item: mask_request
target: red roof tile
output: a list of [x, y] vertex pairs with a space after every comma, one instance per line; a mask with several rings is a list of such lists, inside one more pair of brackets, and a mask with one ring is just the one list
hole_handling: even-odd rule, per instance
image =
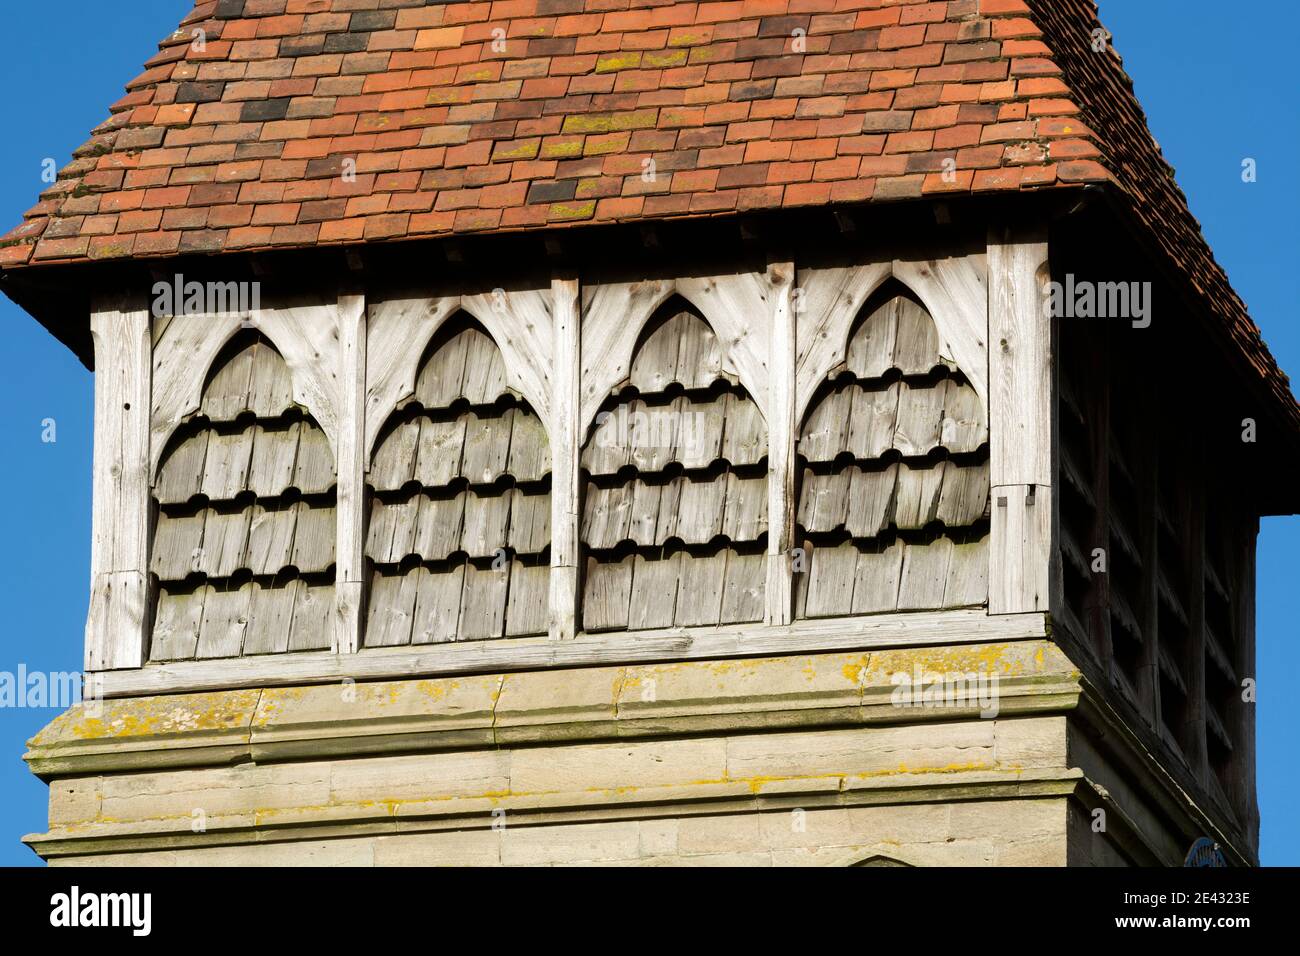
[[1295, 410], [1286, 382], [1206, 244], [1153, 139], [1117, 55], [1091, 49], [1097, 14], [1093, 0], [735, 0], [728, 2], [637, 2], [633, 0], [500, 0], [496, 2], [428, 3], [423, 0], [200, 0], [19, 228], [0, 239], [0, 269], [64, 262], [392, 240], [446, 234], [727, 213], [745, 210], [1112, 183], [1168, 258], [1195, 286], [1278, 396]]

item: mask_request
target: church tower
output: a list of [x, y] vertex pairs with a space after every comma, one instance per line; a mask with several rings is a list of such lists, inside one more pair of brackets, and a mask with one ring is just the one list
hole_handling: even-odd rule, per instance
[[1254, 556], [1259, 517], [1299, 509], [1300, 407], [1188, 210], [1090, 0], [760, 0], [742, 3], [561, 0], [199, 0], [20, 226], [0, 240], [0, 287], [95, 370], [93, 541], [85, 651], [87, 696], [33, 738], [25, 759], [50, 788], [49, 829], [26, 839], [51, 864], [313, 864], [1176, 865], [1207, 836], [1233, 866], [1259, 862], [1254, 782]]

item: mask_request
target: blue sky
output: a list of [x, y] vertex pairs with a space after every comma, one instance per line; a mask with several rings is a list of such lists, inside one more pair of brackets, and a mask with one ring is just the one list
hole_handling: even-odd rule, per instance
[[[1300, 376], [1300, 330], [1295, 315], [1300, 296], [1300, 175], [1300, 128], [1294, 108], [1293, 38], [1300, 34], [1300, 4], [1271, 0], [1267, 31], [1259, 29], [1260, 18], [1224, 15], [1222, 5], [1205, 0], [1100, 0], [1103, 21], [1113, 33], [1152, 125], [1211, 244], [1285, 371]], [[90, 374], [38, 324], [0, 296], [0, 323], [6, 344], [0, 354], [0, 447], [6, 467], [0, 469], [0, 599], [9, 623], [0, 633], [0, 672], [78, 670], [88, 591], [92, 385]], [[0, 152], [0, 233], [5, 232], [36, 199], [45, 157], [64, 165], [76, 148], [191, 5], [190, 0], [130, 0], [105, 17], [102, 0], [49, 0], [42, 4], [8, 4], [0, 37], [0, 80], [14, 94], [6, 100], [5, 128], [18, 131]], [[1295, 562], [1300, 553], [1300, 518], [1265, 519], [1258, 557], [1258, 760], [1264, 863], [1300, 865], [1300, 816], [1294, 813], [1292, 793], [1300, 781], [1296, 762], [1295, 719], [1286, 702], [1287, 687], [1300, 682], [1300, 599]], [[0, 865], [34, 864], [39, 861], [17, 839], [45, 828], [46, 787], [28, 773], [21, 760], [25, 740], [57, 714], [55, 710], [0, 708]], [[1257, 159], [1258, 182], [1241, 183], [1241, 160]], [[57, 441], [41, 442], [42, 420], [57, 422]], [[94, 23], [93, 30], [60, 29], [70, 23]]]

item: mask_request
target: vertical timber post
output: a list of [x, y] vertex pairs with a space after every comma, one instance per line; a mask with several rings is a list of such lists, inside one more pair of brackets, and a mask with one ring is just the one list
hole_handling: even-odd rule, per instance
[[578, 431], [580, 375], [579, 282], [576, 276], [558, 276], [552, 279], [552, 312], [554, 343], [553, 398], [551, 407], [550, 442], [552, 453], [551, 526], [551, 559], [549, 593], [549, 634], [552, 639], [572, 639], [577, 629], [579, 530], [579, 438]]
[[128, 306], [122, 298], [103, 298], [94, 304], [90, 323], [95, 354], [91, 599], [86, 628], [85, 665], [87, 672], [142, 667], [146, 651], [149, 597], [147, 580], [151, 499], [150, 428], [152, 342], [149, 310]]
[[988, 239], [990, 466], [992, 503], [989, 614], [1048, 612], [1053, 504], [1051, 496], [1054, 404], [1052, 390], [1052, 323], [1047, 306], [1048, 254], [1046, 227], [1024, 223], [998, 223], [991, 227]]
[[769, 262], [766, 278], [771, 289], [772, 321], [769, 360], [768, 427], [769, 443], [768, 494], [768, 552], [766, 558], [766, 624], [785, 625], [792, 621], [794, 532], [796, 340], [796, 311], [793, 290], [796, 276], [794, 262]]
[[364, 589], [365, 482], [365, 409], [367, 322], [365, 296], [360, 294], [343, 294], [338, 298], [338, 319], [340, 326], [340, 395], [337, 460], [338, 474], [337, 497], [336, 612], [333, 646], [335, 653], [347, 654], [357, 652], [360, 646]]

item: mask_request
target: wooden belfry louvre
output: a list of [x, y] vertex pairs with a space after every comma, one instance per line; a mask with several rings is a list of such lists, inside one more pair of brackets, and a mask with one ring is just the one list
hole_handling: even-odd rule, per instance
[[1247, 812], [1250, 797], [1245, 783], [1252, 715], [1243, 700], [1242, 679], [1253, 673], [1253, 563], [1257, 520], [1241, 512], [1233, 486], [1240, 480], [1208, 449], [1203, 435], [1143, 435], [1135, 409], [1157, 418], [1184, 413], [1167, 406], [1146, 331], [1119, 325], [1097, 327], [1078, 321], [1062, 321], [1058, 400], [1062, 598], [1057, 615], [1062, 632], [1080, 640], [1125, 699], [1182, 761], [1197, 770], [1235, 812]]
[[462, 313], [452, 317], [432, 342], [417, 377], [414, 395], [397, 410], [380, 438], [370, 472], [372, 498], [365, 553], [373, 564], [364, 646], [387, 646], [534, 635], [546, 633], [549, 572], [550, 450], [545, 430], [534, 412], [508, 387], [504, 359], [489, 333]]
[[674, 296], [652, 316], [635, 350], [628, 378], [605, 405], [581, 454], [584, 487], [581, 535], [586, 554], [581, 627], [589, 631], [758, 622], [764, 618], [764, 546], [767, 527], [767, 431], [758, 408], [738, 382], [724, 372], [722, 348], [709, 324], [685, 301]]
[[149, 658], [158, 661], [216, 658], [330, 648], [330, 619], [334, 603], [333, 568], [335, 556], [335, 469], [329, 441], [313, 419], [294, 404], [288, 367], [269, 341], [252, 331], [239, 334], [218, 357], [204, 389], [199, 411], [177, 430], [163, 456], [152, 492], [156, 503], [151, 569], [157, 581], [157, 601]]
[[802, 469], [796, 521], [807, 567], [797, 578], [795, 616], [811, 618], [987, 604], [989, 471], [987, 418], [978, 395], [958, 369], [941, 360], [939, 334], [928, 312], [900, 283], [890, 282], [869, 300], [851, 331], [844, 363], [832, 372], [811, 405], [799, 435], [798, 452]]

